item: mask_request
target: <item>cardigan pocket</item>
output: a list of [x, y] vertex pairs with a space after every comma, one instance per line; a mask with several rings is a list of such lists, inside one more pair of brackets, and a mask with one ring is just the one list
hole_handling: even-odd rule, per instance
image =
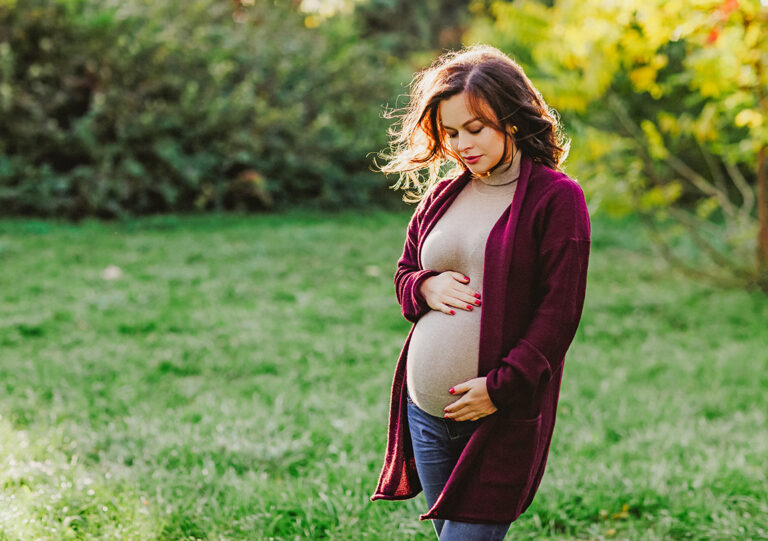
[[488, 435], [488, 439], [478, 467], [478, 477], [483, 486], [484, 499], [490, 504], [501, 501], [506, 502], [504, 506], [511, 515], [516, 517], [521, 505], [527, 498], [538, 465], [536, 460], [542, 421], [542, 416], [540, 412], [535, 418], [522, 419], [499, 418], [492, 433]]

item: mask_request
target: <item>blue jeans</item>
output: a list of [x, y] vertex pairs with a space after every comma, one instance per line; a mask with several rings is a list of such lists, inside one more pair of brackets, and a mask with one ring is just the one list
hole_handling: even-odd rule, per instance
[[[430, 415], [415, 405], [408, 394], [407, 401], [408, 421], [417, 469], [428, 507], [432, 507], [440, 494], [471, 435], [481, 421], [467, 421], [459, 422]], [[439, 541], [499, 541], [503, 539], [511, 523], [496, 524], [492, 523], [479, 524], [437, 519], [433, 522]]]

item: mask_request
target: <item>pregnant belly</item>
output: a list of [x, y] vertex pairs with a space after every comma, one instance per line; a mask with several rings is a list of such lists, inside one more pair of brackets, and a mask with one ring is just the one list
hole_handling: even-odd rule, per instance
[[409, 345], [407, 361], [407, 384], [411, 399], [422, 409], [433, 416], [444, 417], [443, 408], [459, 398], [448, 392], [451, 387], [477, 376], [480, 323], [480, 311], [457, 310], [455, 315], [449, 315], [438, 311], [432, 310], [420, 318], [414, 328]]

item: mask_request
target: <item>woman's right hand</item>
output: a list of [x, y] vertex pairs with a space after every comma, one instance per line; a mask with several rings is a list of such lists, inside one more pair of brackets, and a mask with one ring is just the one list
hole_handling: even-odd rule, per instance
[[481, 306], [480, 293], [467, 285], [469, 278], [460, 273], [452, 271], [447, 271], [431, 277], [422, 282], [420, 290], [430, 308], [452, 315], [455, 313], [453, 307], [469, 311], [475, 306]]

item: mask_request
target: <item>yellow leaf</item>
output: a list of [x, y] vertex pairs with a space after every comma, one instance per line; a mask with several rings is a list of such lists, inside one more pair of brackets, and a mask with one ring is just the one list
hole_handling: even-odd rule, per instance
[[748, 27], [744, 38], [744, 42], [747, 47], [753, 47], [758, 44], [761, 36], [761, 25], [753, 21]]
[[657, 70], [651, 66], [645, 66], [635, 69], [630, 72], [630, 78], [635, 86], [639, 90], [647, 90], [655, 83]]
[[663, 95], [663, 91], [661, 87], [657, 84], [654, 83], [649, 89], [649, 92], [653, 98], [657, 100], [661, 98]]
[[719, 87], [714, 81], [708, 80], [701, 83], [701, 94], [706, 97], [715, 96], [719, 95]]
[[662, 137], [653, 122], [645, 120], [641, 123], [641, 127], [649, 144], [649, 150], [652, 156], [657, 159], [665, 159], [668, 155], [668, 150], [667, 150]]
[[[674, 183], [664, 186], [656, 186], [645, 192], [640, 196], [639, 207], [644, 211], [648, 211], [669, 206], [673, 202], [678, 198], [681, 190], [679, 184]], [[615, 518], [624, 511], [614, 514]]]
[[654, 56], [651, 65], [657, 70], [661, 69], [667, 65], [668, 61], [668, 57], [663, 54], [658, 54]]
[[622, 509], [621, 511], [614, 514], [613, 517], [614, 520], [625, 519], [629, 518], [629, 514], [628, 512], [629, 508], [628, 504], [624, 504], [622, 505]]
[[679, 136], [681, 132], [681, 128], [680, 124], [675, 116], [667, 112], [663, 112], [658, 115], [658, 121], [662, 132], [670, 134], [670, 135]]
[[309, 29], [316, 28], [322, 23], [321, 17], [312, 14], [305, 17], [304, 22], [305, 27]]
[[590, 155], [590, 159], [598, 159], [608, 154], [612, 149], [610, 142], [604, 139], [600, 139], [596, 137], [591, 137], [587, 142], [587, 147], [589, 151]]
[[699, 217], [703, 219], [709, 218], [714, 211], [720, 206], [718, 201], [716, 197], [709, 197], [698, 202], [696, 206], [696, 212]]
[[698, 119], [695, 120], [693, 127], [694, 134], [699, 141], [707, 141], [716, 140], [719, 134], [717, 128], [717, 121], [716, 117], [717, 113], [716, 107], [712, 103], [708, 103], [703, 109]]
[[737, 114], [734, 121], [735, 125], [739, 127], [748, 126], [751, 128], [755, 128], [762, 125], [763, 119], [762, 114], [758, 111], [751, 109], [744, 109]]

